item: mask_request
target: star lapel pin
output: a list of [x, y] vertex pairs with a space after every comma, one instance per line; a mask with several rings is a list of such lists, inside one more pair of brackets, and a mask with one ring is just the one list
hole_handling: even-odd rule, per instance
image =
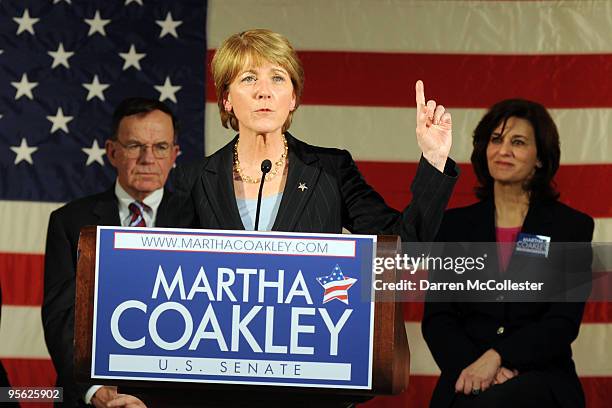
[[307, 189], [309, 188], [306, 185], [306, 183], [299, 183], [298, 189], [299, 189], [303, 192]]

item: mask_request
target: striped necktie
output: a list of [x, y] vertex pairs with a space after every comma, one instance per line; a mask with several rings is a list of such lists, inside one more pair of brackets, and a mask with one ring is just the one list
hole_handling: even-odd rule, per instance
[[128, 207], [130, 211], [131, 217], [130, 221], [128, 225], [131, 227], [146, 227], [146, 223], [143, 214], [145, 210], [150, 208], [143, 203], [138, 201], [133, 201], [135, 202], [130, 203]]

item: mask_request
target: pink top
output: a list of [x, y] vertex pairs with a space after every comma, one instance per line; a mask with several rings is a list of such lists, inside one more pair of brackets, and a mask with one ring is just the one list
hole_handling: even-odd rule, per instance
[[[496, 227], [496, 241], [499, 243], [515, 243], [518, 235], [521, 231], [521, 227]], [[512, 255], [514, 249], [514, 245], [507, 245], [498, 245], [498, 251], [499, 267], [502, 274], [507, 268]]]

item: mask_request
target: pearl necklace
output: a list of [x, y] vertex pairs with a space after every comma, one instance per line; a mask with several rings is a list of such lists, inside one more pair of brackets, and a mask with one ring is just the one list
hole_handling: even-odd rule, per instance
[[[266, 174], [265, 179], [267, 182], [273, 179], [281, 168], [283, 168], [288, 154], [288, 148], [287, 141], [284, 135], [282, 135], [283, 142], [284, 146], [284, 151], [278, 160], [274, 164], [274, 166], [272, 170]], [[239, 160], [238, 155], [238, 150], [239, 138], [234, 147], [234, 168], [240, 177], [244, 182], [249, 183], [255, 184], [260, 183], [262, 177], [255, 178], [255, 179], [243, 173]]]

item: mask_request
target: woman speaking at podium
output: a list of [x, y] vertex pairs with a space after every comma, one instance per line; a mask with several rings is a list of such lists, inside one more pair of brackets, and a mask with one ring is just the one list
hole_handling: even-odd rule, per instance
[[[423, 82], [416, 83], [417, 122], [416, 134], [422, 155], [411, 189], [413, 196], [412, 202], [402, 213], [388, 207], [381, 196], [365, 182], [349, 153], [345, 150], [312, 146], [291, 135], [288, 130], [299, 106], [304, 84], [304, 72], [296, 51], [285, 37], [269, 30], [255, 29], [232, 35], [218, 49], [212, 61], [212, 73], [222, 125], [237, 131], [238, 135], [225, 146], [196, 165], [177, 170], [177, 189], [190, 194], [195, 214], [194, 226], [215, 229], [341, 233], [343, 227], [354, 233], [381, 234], [398, 234], [405, 240], [430, 241], [434, 238], [457, 177], [456, 165], [448, 156], [451, 145], [451, 115], [433, 101], [425, 101]], [[407, 182], [397, 174], [397, 183]], [[384, 140], [384, 135], [373, 135]]]

